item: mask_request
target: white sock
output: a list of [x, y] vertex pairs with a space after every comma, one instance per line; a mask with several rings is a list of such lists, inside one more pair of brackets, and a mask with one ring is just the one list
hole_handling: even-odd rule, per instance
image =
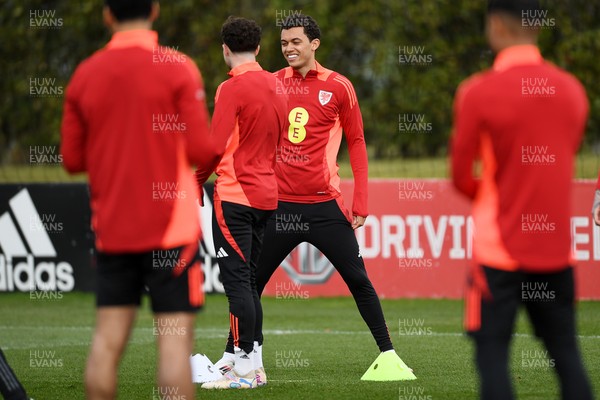
[[224, 352], [222, 358], [223, 361], [234, 361], [235, 359], [235, 355], [232, 353]]
[[391, 352], [395, 352], [395, 350], [394, 349], [390, 349], [392, 350], [388, 350], [381, 353], [383, 354], [384, 353]]
[[262, 349], [262, 345], [258, 345], [258, 341], [254, 341], [254, 350], [253, 348], [254, 356], [254, 368], [256, 369], [263, 368]]
[[234, 364], [235, 362], [234, 370], [239, 376], [243, 376], [247, 375], [254, 370], [254, 355], [251, 351], [249, 355], [242, 349], [235, 347], [235, 359]]

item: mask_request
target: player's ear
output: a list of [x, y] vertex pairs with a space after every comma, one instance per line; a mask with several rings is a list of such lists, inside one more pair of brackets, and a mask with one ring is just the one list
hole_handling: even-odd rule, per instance
[[506, 21], [503, 15], [495, 13], [489, 16], [489, 25], [490, 33], [496, 36], [502, 36], [502, 37], [506, 35], [507, 29]]
[[159, 1], [154, 1], [152, 4], [151, 12], [149, 18], [150, 21], [153, 22], [157, 19], [160, 13], [160, 6], [158, 2]]
[[254, 53], [255, 56], [259, 56], [258, 55], [260, 51], [260, 45], [258, 45], [257, 48]]
[[116, 20], [109, 7], [105, 5], [103, 8], [103, 21], [105, 25], [107, 27], [112, 29], [113, 25], [114, 25]]
[[493, 51], [499, 51], [499, 46], [498, 42], [499, 40], [499, 34], [501, 31], [501, 21], [497, 14], [494, 13], [489, 15], [486, 17], [485, 32], [488, 43]]
[[311, 42], [311, 49], [312, 51], [316, 51], [320, 45], [320, 39], [313, 39]]

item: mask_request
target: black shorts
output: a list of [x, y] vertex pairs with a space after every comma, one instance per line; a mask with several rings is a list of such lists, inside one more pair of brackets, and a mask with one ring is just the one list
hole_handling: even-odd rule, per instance
[[575, 298], [573, 268], [569, 267], [552, 273], [529, 273], [518, 271], [506, 271], [484, 266], [476, 266], [470, 271], [465, 306], [465, 327], [468, 333], [476, 339], [495, 338], [509, 339], [512, 334], [517, 311], [522, 304], [526, 309], [537, 337], [575, 336], [575, 315], [574, 306]]
[[192, 244], [164, 250], [157, 250], [139, 253], [124, 253], [116, 254], [99, 252], [97, 256], [96, 303], [98, 307], [133, 305], [139, 306], [141, 302], [141, 295], [147, 289], [150, 297], [153, 312], [157, 313], [166, 312], [197, 312], [204, 303], [204, 296], [202, 286], [202, 275], [197, 242]]

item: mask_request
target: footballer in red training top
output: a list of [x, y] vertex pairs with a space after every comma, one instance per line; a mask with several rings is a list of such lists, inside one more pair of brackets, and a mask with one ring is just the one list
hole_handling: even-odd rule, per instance
[[[538, 0], [489, 0], [486, 23], [487, 39], [496, 56], [491, 70], [476, 75], [463, 82], [456, 93], [452, 147], [452, 179], [456, 188], [473, 201], [472, 214], [474, 225], [473, 248], [474, 265], [470, 272], [466, 302], [466, 328], [476, 344], [476, 360], [481, 380], [481, 399], [513, 399], [513, 394], [508, 371], [509, 347], [516, 313], [520, 305], [525, 306], [538, 336], [542, 339], [556, 365], [563, 399], [591, 400], [591, 391], [576, 343], [570, 215], [574, 160], [583, 136], [589, 107], [584, 88], [575, 77], [544, 60], [537, 46], [538, 29], [522, 25], [522, 13], [539, 13]], [[473, 177], [475, 160], [481, 158], [482, 170], [480, 178]]]
[[273, 168], [277, 143], [285, 124], [287, 97], [277, 92], [278, 83], [273, 74], [263, 70], [256, 60], [260, 49], [261, 29], [255, 21], [237, 17], [229, 17], [221, 28], [224, 61], [232, 69], [229, 73], [231, 78], [222, 83], [217, 90], [211, 130], [212, 143], [216, 150], [212, 164], [195, 171], [200, 189], [215, 167], [217, 177], [214, 194], [213, 239], [218, 259], [220, 274], [229, 303], [230, 328], [235, 348], [234, 366], [230, 368], [219, 368], [224, 374], [223, 378], [214, 382], [206, 382], [201, 386], [206, 389], [252, 388], [266, 384], [266, 376], [261, 358], [255, 362], [254, 358], [261, 350], [254, 340], [257, 315], [262, 315], [262, 309], [254, 278], [256, 266], [260, 255], [265, 227], [268, 219], [277, 207], [277, 182]]
[[600, 173], [599, 175], [595, 192], [593, 205], [592, 210], [594, 220], [595, 224], [600, 226]]
[[[257, 266], [256, 283], [260, 294], [273, 273], [290, 252], [300, 243], [307, 242], [315, 246], [328, 258], [344, 280], [355, 299], [361, 315], [371, 331], [384, 359], [403, 366], [397, 379], [417, 379], [395, 353], [377, 294], [367, 274], [354, 231], [363, 225], [368, 214], [367, 203], [368, 164], [361, 112], [352, 82], [340, 74], [324, 67], [316, 61], [315, 54], [320, 44], [321, 33], [318, 25], [312, 17], [304, 15], [293, 15], [284, 20], [281, 30], [281, 50], [289, 66], [275, 73], [280, 82], [280, 92], [289, 96], [286, 125], [279, 142], [275, 168], [279, 191], [278, 208], [268, 221], [265, 233], [263, 250]], [[354, 194], [351, 212], [344, 206], [340, 191], [337, 158], [342, 136], [346, 137], [354, 179]], [[262, 321], [259, 316], [257, 324], [256, 341], [262, 346]], [[226, 352], [233, 353], [231, 337]]]
[[200, 228], [197, 222], [197, 190], [190, 166], [204, 162], [204, 144], [208, 135], [208, 120], [201, 74], [190, 57], [159, 45], [157, 33], [151, 27], [159, 12], [158, 2], [150, 0], [105, 0], [103, 14], [105, 23], [114, 32], [109, 43], [78, 66], [67, 88], [61, 132], [61, 150], [65, 168], [70, 172], [88, 172], [93, 226], [96, 237], [97, 260], [96, 267], [96, 328], [86, 370], [86, 394], [88, 399], [116, 398], [118, 364], [127, 343], [143, 293], [148, 290], [155, 318], [167, 327], [180, 328], [185, 333], [175, 336], [161, 332], [157, 337], [159, 358], [158, 383], [178, 390], [183, 398], [192, 398], [194, 394], [189, 357], [193, 347], [193, 316], [203, 303], [202, 274], [198, 251]]

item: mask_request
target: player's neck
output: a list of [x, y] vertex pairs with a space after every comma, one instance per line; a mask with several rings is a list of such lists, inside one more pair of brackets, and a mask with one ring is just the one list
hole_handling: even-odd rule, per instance
[[504, 50], [511, 47], [528, 45], [537, 46], [537, 40], [533, 40], [529, 38], [514, 38], [514, 39], [503, 42], [498, 48], [494, 49], [496, 53], [499, 53]]
[[239, 55], [231, 56], [229, 60], [229, 65], [231, 69], [233, 69], [243, 64], [251, 63], [256, 62], [256, 60], [255, 56], [251, 55], [246, 55], [248, 53], [244, 54], [245, 55], [240, 54]]
[[111, 27], [113, 33], [124, 31], [133, 30], [152, 30], [152, 23], [147, 20], [135, 20], [133, 21], [129, 21], [118, 23], [114, 23]]

